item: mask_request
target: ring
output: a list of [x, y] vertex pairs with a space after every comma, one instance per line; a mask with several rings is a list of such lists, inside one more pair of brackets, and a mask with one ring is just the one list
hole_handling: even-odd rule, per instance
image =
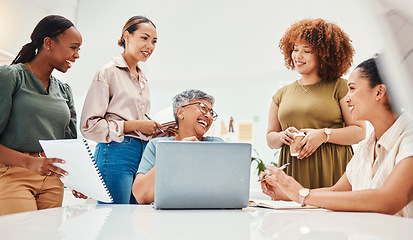
[[275, 174], [274, 176], [275, 180], [278, 180], [277, 176]]
[[49, 170], [49, 173], [46, 175], [48, 176], [52, 175], [53, 172]]

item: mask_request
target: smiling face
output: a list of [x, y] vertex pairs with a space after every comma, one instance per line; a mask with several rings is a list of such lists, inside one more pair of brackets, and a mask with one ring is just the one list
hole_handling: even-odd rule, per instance
[[140, 23], [138, 29], [131, 34], [126, 30], [124, 34], [125, 44], [125, 50], [124, 54], [128, 55], [136, 61], [139, 62], [145, 62], [151, 55], [155, 49], [155, 47], [157, 40], [157, 33], [155, 27], [150, 23], [146, 22], [144, 23]]
[[[212, 116], [209, 112], [212, 108], [212, 104], [204, 99], [196, 99], [187, 104], [177, 109], [178, 122], [179, 126], [179, 130], [184, 132], [186, 136], [184, 137], [195, 136], [199, 139], [201, 139], [205, 133], [209, 130], [213, 122]], [[206, 113], [203, 113], [199, 107], [203, 107], [198, 103], [202, 103], [207, 109]]]
[[319, 65], [316, 55], [312, 53], [312, 51], [309, 45], [305, 43], [295, 43], [291, 55], [294, 65], [296, 71], [302, 75], [314, 75], [314, 74], [318, 75]]
[[54, 39], [47, 38], [46, 43], [46, 48], [46, 52], [50, 52], [50, 55], [52, 67], [64, 73], [71, 67], [75, 60], [79, 58], [79, 50], [82, 43], [82, 37], [79, 31], [75, 27], [71, 27], [65, 31]]
[[350, 112], [354, 120], [369, 120], [369, 116], [374, 116], [373, 113], [376, 112], [378, 105], [377, 97], [377, 93], [379, 86], [372, 88], [368, 79], [364, 78], [362, 73], [358, 67], [349, 75], [348, 86], [349, 90], [345, 98], [349, 108], [350, 108]]

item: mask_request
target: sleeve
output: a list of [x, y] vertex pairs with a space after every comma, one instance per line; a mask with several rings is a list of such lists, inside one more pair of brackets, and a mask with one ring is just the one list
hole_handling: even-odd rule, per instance
[[150, 141], [149, 141], [146, 147], [142, 156], [141, 161], [139, 165], [137, 173], [142, 173], [146, 174], [149, 171], [155, 166], [156, 158], [156, 144], [158, 141], [158, 139], [154, 139]]
[[347, 95], [348, 91], [348, 87], [347, 85], [348, 81], [346, 79], [340, 78], [337, 80], [336, 91], [337, 96], [338, 101], [339, 101]]
[[73, 96], [72, 91], [69, 85], [68, 84], [64, 84], [65, 89], [67, 98], [67, 103], [69, 108], [70, 114], [70, 119], [69, 124], [66, 129], [65, 132], [65, 138], [68, 139], [76, 139], [77, 137], [77, 130], [76, 125], [77, 121], [76, 111], [75, 109]]
[[365, 155], [368, 147], [367, 143], [368, 144], [370, 137], [367, 137], [366, 139], [359, 143], [359, 144], [355, 150], [354, 154], [349, 162], [346, 167], [346, 175], [348, 180], [350, 184], [354, 187], [358, 178], [360, 178], [360, 174], [364, 174], [362, 166], [365, 159], [366, 159]]
[[106, 120], [105, 117], [110, 100], [109, 89], [104, 71], [100, 70], [93, 81], [85, 99], [80, 122], [80, 129], [83, 136], [88, 139], [97, 142], [112, 142], [110, 141], [122, 142], [124, 137], [124, 121]]
[[353, 186], [353, 166], [354, 160], [353, 162], [354, 156], [349, 162], [346, 167], [346, 176], [350, 184]]
[[10, 66], [0, 66], [0, 122], [0, 135], [2, 134], [8, 124], [9, 119], [12, 106], [12, 102], [13, 96], [16, 90], [17, 78], [15, 74], [13, 72]]
[[280, 88], [272, 98], [275, 104], [279, 107], [279, 106], [281, 103], [282, 97], [284, 93], [284, 88], [281, 88], [281, 90]]
[[396, 165], [401, 161], [409, 157], [413, 156], [413, 134], [412, 130], [408, 130], [408, 132], [404, 138], [403, 139], [399, 147], [399, 151], [396, 157], [395, 161], [395, 165]]

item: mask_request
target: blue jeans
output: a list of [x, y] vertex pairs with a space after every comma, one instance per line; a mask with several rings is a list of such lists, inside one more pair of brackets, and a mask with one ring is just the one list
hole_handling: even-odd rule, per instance
[[[124, 141], [120, 143], [116, 142], [104, 143], [98, 143], [95, 150], [94, 157], [100, 172], [113, 199], [113, 204], [138, 204], [132, 193], [132, 187], [143, 152], [147, 144], [147, 141], [130, 137], [124, 137]], [[98, 203], [102, 204], [104, 203], [99, 201]]]

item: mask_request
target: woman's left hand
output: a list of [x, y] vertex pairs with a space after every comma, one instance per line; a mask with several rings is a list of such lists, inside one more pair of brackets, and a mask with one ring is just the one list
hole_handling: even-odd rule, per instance
[[323, 129], [301, 129], [300, 131], [305, 133], [306, 135], [300, 143], [299, 142], [298, 148], [302, 148], [297, 158], [300, 159], [311, 156], [321, 144], [323, 144], [326, 139], [326, 136]]
[[167, 126], [163, 126], [162, 130], [163, 129], [164, 130], [168, 137], [175, 136], [178, 134], [178, 129], [176, 123], [174, 123], [172, 124]]
[[293, 177], [289, 176], [283, 171], [273, 166], [268, 166], [267, 169], [271, 175], [272, 176], [266, 176], [265, 181], [268, 184], [274, 188], [271, 189], [279, 189], [279, 192], [282, 192], [289, 199], [296, 202], [299, 202], [299, 190], [303, 188], [303, 186], [296, 181]]

